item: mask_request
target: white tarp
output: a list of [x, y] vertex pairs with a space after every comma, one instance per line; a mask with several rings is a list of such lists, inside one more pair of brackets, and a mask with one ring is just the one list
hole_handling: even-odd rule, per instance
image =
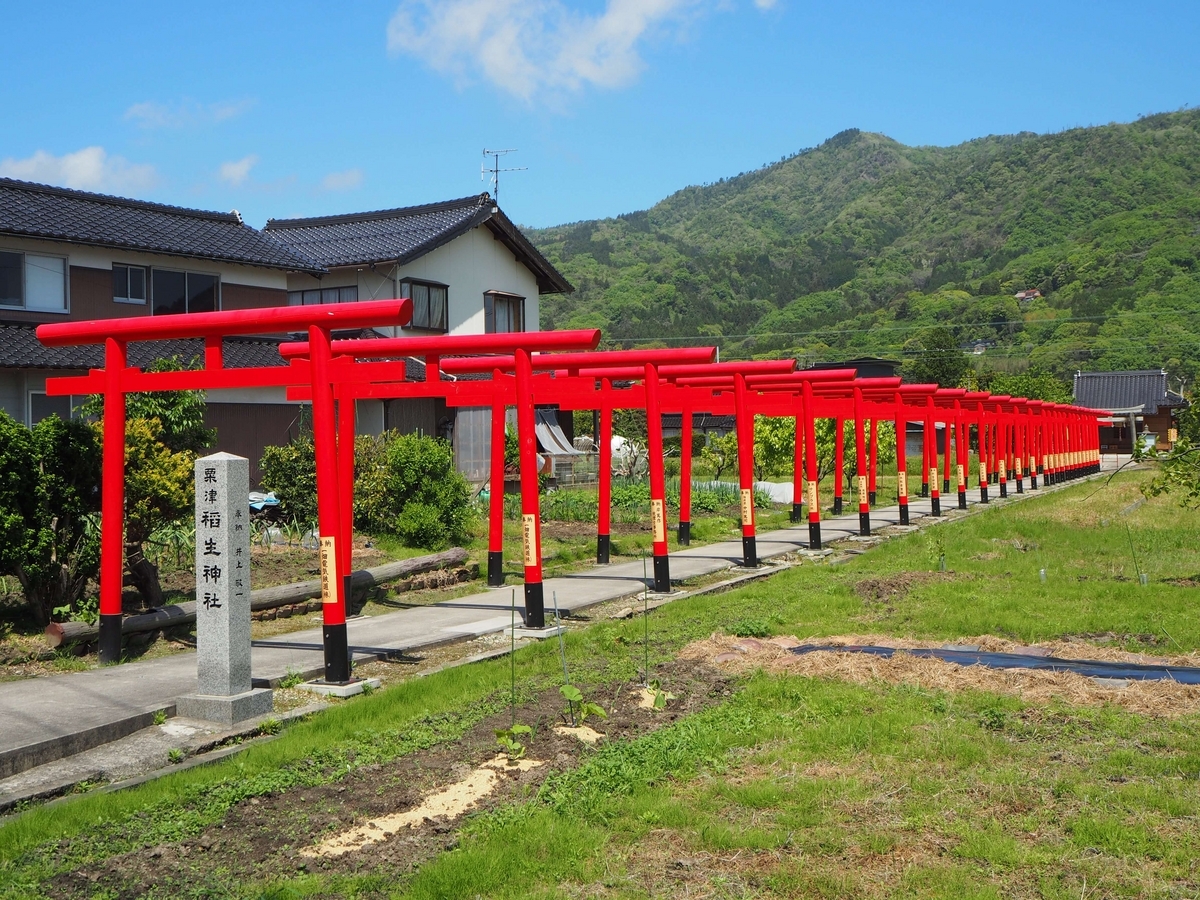
[[584, 455], [585, 451], [576, 449], [566, 437], [558, 424], [556, 410], [535, 409], [535, 430], [537, 438], [544, 452], [553, 456], [563, 456]]

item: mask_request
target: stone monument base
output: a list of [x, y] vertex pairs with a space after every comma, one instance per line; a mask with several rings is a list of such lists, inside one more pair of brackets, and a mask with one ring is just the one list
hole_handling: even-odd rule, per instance
[[559, 625], [547, 625], [542, 628], [532, 628], [519, 625], [514, 628], [509, 628], [503, 629], [507, 632], [511, 632], [516, 640], [528, 639], [539, 640], [543, 640], [557, 636], [566, 632], [566, 627]]
[[321, 680], [302, 683], [296, 686], [298, 689], [308, 691], [326, 696], [332, 696], [344, 699], [366, 692], [368, 687], [372, 690], [380, 688], [382, 684], [381, 680], [377, 678], [353, 678], [349, 681], [344, 683], [332, 683]]
[[271, 689], [260, 688], [229, 696], [191, 694], [179, 697], [176, 703], [176, 715], [183, 717], [215, 722], [229, 726], [253, 718], [271, 713], [273, 709], [273, 693]]

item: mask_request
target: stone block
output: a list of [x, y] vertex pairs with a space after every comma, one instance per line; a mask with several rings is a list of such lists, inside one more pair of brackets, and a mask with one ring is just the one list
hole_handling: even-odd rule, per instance
[[179, 697], [176, 703], [176, 712], [178, 716], [215, 722], [228, 726], [250, 719], [269, 714], [273, 711], [273, 692], [269, 689], [252, 689], [241, 693], [225, 696], [198, 694], [192, 694]]

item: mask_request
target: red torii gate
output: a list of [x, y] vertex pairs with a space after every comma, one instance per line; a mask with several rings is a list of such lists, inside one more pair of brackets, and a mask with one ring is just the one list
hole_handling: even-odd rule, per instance
[[[520, 461], [525, 578], [524, 589], [526, 627], [541, 628], [545, 626], [542, 575], [534, 404], [538, 401], [539, 379], [533, 378], [532, 351], [593, 349], [601, 338], [598, 330], [555, 332], [526, 332], [428, 337], [361, 339], [333, 342], [334, 364], [330, 370], [334, 394], [350, 408], [352, 400], [424, 397], [441, 397], [451, 406], [492, 406], [492, 470], [503, 473], [504, 421], [503, 410], [507, 400], [517, 408]], [[453, 353], [511, 353], [513, 379], [467, 382], [441, 381], [442, 367]], [[339, 496], [347, 507], [353, 500], [353, 455], [341, 459]], [[405, 363], [389, 361], [388, 357], [425, 357], [425, 382], [407, 381]], [[310, 350], [305, 342], [283, 344], [279, 349], [285, 359], [302, 359]], [[502, 473], [500, 490], [493, 484], [492, 528], [497, 525], [496, 504], [502, 517]], [[296, 387], [289, 389], [290, 399], [307, 399], [307, 389]], [[498, 357], [478, 357], [489, 362]], [[342, 433], [354, 431], [352, 423]]]
[[[723, 367], [699, 366], [715, 357], [715, 348], [687, 348], [672, 350], [529, 354], [531, 343], [547, 350], [570, 345], [565, 333], [542, 333], [539, 341], [526, 335], [490, 335], [485, 347], [471, 337], [376, 339], [335, 342], [333, 350], [336, 355], [354, 359], [426, 353], [426, 382], [403, 382], [404, 370], [393, 363], [341, 363], [330, 368], [338, 399], [441, 395], [450, 405], [493, 405], [493, 475], [503, 471], [503, 408], [508, 400], [518, 407], [518, 432], [522, 447], [522, 511], [524, 523], [526, 625], [540, 628], [544, 623], [544, 603], [541, 587], [540, 538], [532, 407], [538, 403], [556, 403], [567, 408], [591, 408], [598, 393], [602, 397], [613, 375], [643, 379], [642, 389], [629, 407], [648, 407], [648, 426], [656, 590], [670, 591], [666, 534], [665, 483], [662, 470], [661, 405], [656, 409], [660, 371], [668, 378]], [[489, 533], [489, 583], [496, 583], [502, 576], [502, 497], [493, 483]], [[477, 382], [440, 382], [441, 373], [450, 374], [492, 371], [493, 380]], [[442, 359], [439, 354], [471, 351], [515, 350], [513, 355]], [[345, 505], [352, 490], [352, 463], [343, 462], [340, 495]], [[740, 367], [764, 371], [794, 366], [792, 362], [730, 364], [730, 370]], [[280, 347], [285, 358], [300, 358], [307, 349], [301, 342]], [[292, 387], [288, 396], [304, 400], [306, 390]], [[576, 343], [593, 346], [598, 336], [588, 332], [588, 341]], [[521, 370], [527, 366], [529, 378], [522, 386]], [[517, 376], [511, 383], [504, 379], [509, 371]], [[534, 370], [548, 373], [535, 377]]]
[[[1034, 487], [1039, 471], [1049, 483], [1098, 469], [1097, 412], [1077, 407], [919, 386], [899, 386], [897, 379], [844, 379], [852, 370], [792, 372], [794, 361], [703, 365], [713, 348], [672, 351], [614, 351], [608, 354], [550, 355], [543, 362], [561, 378], [535, 377], [532, 349], [594, 349], [600, 332], [532, 333], [340, 341], [331, 346], [330, 330], [405, 323], [412, 310], [408, 300], [366, 302], [347, 307], [311, 307], [193, 314], [162, 319], [132, 319], [39, 326], [38, 337], [49, 346], [105, 343], [105, 367], [87, 375], [49, 379], [50, 395], [97, 392], [105, 396], [104, 483], [102, 501], [101, 660], [119, 659], [124, 496], [123, 457], [126, 392], [285, 385], [295, 399], [312, 399], [324, 605], [326, 681], [347, 681], [350, 675], [345, 625], [353, 464], [354, 398], [441, 395], [452, 405], [498, 405], [501, 394], [516, 404], [521, 447], [527, 625], [544, 625], [533, 408], [536, 401], [593, 404], [598, 395], [602, 412], [624, 404], [605, 404], [615, 378], [641, 379], [639, 404], [647, 409], [651, 456], [652, 511], [658, 500], [655, 522], [655, 587], [669, 591], [660, 414], [666, 406], [684, 412], [687, 427], [698, 398], [709, 408], [730, 396], [739, 427], [739, 481], [742, 495], [743, 559], [756, 566], [753, 496], [753, 414], [795, 415], [805, 439], [810, 497], [810, 546], [820, 547], [813, 425], [817, 417], [856, 419], [860, 527], [868, 532], [876, 466], [876, 426], [879, 413], [908, 417], [907, 409], [924, 412], [926, 465], [923, 474], [938, 514], [937, 450], [932, 431], [935, 418], [946, 423], [946, 474], [948, 483], [951, 422], [958, 424], [959, 502], [965, 504], [965, 401], [974, 401], [979, 432], [981, 500], [987, 502], [988, 467], [998, 468], [1002, 496], [1017, 453], [1018, 490], [1025, 449], [1037, 450], [1028, 459]], [[224, 336], [307, 328], [309, 342], [280, 347], [291, 366], [225, 369], [221, 344]], [[181, 372], [146, 373], [125, 364], [127, 342], [172, 338], [204, 338], [205, 368]], [[470, 384], [441, 381], [443, 354], [509, 351], [513, 356], [447, 363], [446, 370], [480, 364], [492, 369], [493, 381]], [[425, 355], [427, 382], [406, 382], [404, 362], [357, 363], [354, 358]], [[493, 417], [493, 466], [503, 453], [503, 415]], [[870, 411], [872, 422], [868, 469], [864, 419]], [[898, 474], [903, 475], [903, 428], [898, 428]], [[817, 416], [817, 400], [833, 404], [829, 416]], [[907, 512], [905, 479], [900, 478], [902, 520]], [[658, 357], [672, 355], [682, 362], [673, 370]], [[1017, 432], [1009, 419], [1028, 411]], [[338, 453], [338, 430], [349, 452]], [[690, 477], [690, 440], [685, 451]]]
[[[102, 472], [99, 654], [102, 664], [119, 661], [121, 650], [122, 591], [124, 538], [124, 464], [126, 393], [134, 392], [309, 385], [312, 397], [323, 593], [323, 628], [326, 681], [342, 683], [351, 679], [344, 610], [347, 572], [338, 577], [336, 543], [339, 532], [339, 509], [336, 499], [336, 441], [332, 387], [329, 379], [331, 330], [407, 324], [411, 317], [411, 300], [401, 299], [364, 302], [348, 306], [291, 307], [45, 324], [36, 329], [41, 343], [53, 347], [104, 344], [105, 366], [86, 375], [49, 378], [45, 388], [50, 396], [99, 393], [105, 398]], [[223, 337], [238, 335], [286, 332], [306, 329], [313, 352], [309, 361], [288, 366], [228, 369], [224, 366]], [[149, 373], [127, 365], [127, 346], [129, 342], [191, 338], [204, 339], [204, 368], [197, 370]]]

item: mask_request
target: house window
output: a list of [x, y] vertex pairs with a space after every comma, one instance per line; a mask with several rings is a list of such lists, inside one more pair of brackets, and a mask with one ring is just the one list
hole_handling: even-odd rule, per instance
[[154, 315], [204, 312], [216, 311], [219, 307], [219, 283], [216, 275], [175, 271], [156, 268], [152, 270], [152, 299]]
[[485, 333], [523, 332], [525, 328], [524, 307], [525, 297], [504, 292], [493, 291], [484, 294]]
[[448, 331], [448, 286], [439, 283], [405, 280], [400, 282], [398, 294], [402, 297], [412, 298], [413, 306], [413, 315], [409, 327], [444, 332]]
[[306, 290], [288, 291], [288, 301], [290, 306], [330, 304], [354, 302], [358, 300], [358, 286], [349, 286]]
[[40, 312], [67, 312], [67, 267], [65, 258], [6, 251], [0, 251], [0, 305]]
[[32, 427], [42, 420], [52, 415], [56, 415], [65, 420], [71, 418], [77, 405], [75, 401], [84, 399], [70, 396], [50, 396], [43, 392], [29, 392], [29, 426]]
[[147, 297], [147, 271], [145, 267], [114, 264], [112, 268], [113, 276], [113, 299], [117, 302], [126, 303], [145, 304]]

